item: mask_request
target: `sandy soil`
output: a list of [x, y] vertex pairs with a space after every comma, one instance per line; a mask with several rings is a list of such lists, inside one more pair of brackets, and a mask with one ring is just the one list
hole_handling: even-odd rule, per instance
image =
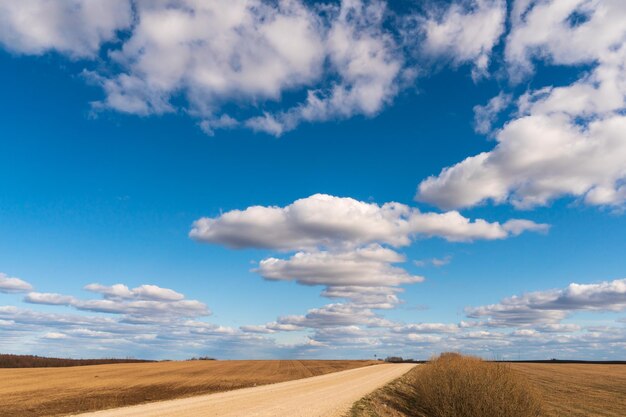
[[292, 381], [214, 394], [205, 395], [182, 399], [166, 401], [83, 414], [80, 416], [107, 417], [164, 417], [168, 416], [185, 417], [207, 416], [222, 417], [340, 417], [346, 414], [354, 402], [376, 389], [401, 376], [416, 365], [410, 364], [382, 364]]

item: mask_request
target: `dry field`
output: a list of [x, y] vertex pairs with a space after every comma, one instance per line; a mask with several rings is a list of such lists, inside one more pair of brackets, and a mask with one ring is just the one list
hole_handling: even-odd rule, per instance
[[109, 408], [234, 389], [297, 379], [365, 366], [376, 363], [372, 361], [309, 361], [286, 360], [282, 361], [201, 361], [119, 364], [56, 368], [0, 369], [0, 417], [53, 416]]
[[544, 416], [549, 417], [626, 417], [626, 365], [582, 364], [511, 364], [513, 369], [525, 375], [540, 391], [543, 398], [544, 408]]
[[[524, 378], [533, 386], [539, 397], [542, 410], [541, 417], [626, 417], [626, 365], [578, 364], [525, 364], [517, 363], [505, 365]], [[351, 412], [350, 417], [410, 417], [423, 416], [418, 411], [423, 399], [418, 400], [420, 382], [427, 382], [423, 378], [426, 365], [416, 367], [404, 376], [371, 394], [355, 404]], [[461, 417], [467, 415], [462, 413], [456, 416]], [[497, 417], [485, 414], [484, 417]]]

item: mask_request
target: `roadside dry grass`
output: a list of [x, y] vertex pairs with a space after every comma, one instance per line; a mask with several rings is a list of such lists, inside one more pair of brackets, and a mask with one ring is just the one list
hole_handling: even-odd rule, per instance
[[404, 377], [379, 391], [369, 398], [362, 404], [357, 404], [353, 410], [353, 416], [369, 416], [455, 417], [539, 417], [541, 413], [541, 401], [533, 386], [520, 374], [514, 371], [506, 364], [485, 362], [478, 358], [449, 353], [444, 354], [428, 363], [418, 367]]
[[[626, 365], [576, 364], [509, 364], [511, 370], [526, 378], [538, 390], [542, 405], [541, 417], [626, 417]], [[419, 394], [418, 386], [420, 381], [427, 383], [426, 365], [415, 368], [401, 378], [380, 389], [356, 403], [351, 412], [350, 417], [410, 417], [421, 416], [415, 406], [417, 402], [422, 401], [417, 399]]]
[[297, 379], [365, 366], [377, 363], [373, 361], [309, 361], [286, 360], [282, 361], [195, 361], [101, 365], [57, 368], [0, 369], [0, 417], [54, 416], [89, 411], [215, 392]]
[[626, 365], [584, 364], [511, 364], [512, 369], [526, 376], [540, 390], [544, 404], [544, 416], [549, 417], [626, 417]]

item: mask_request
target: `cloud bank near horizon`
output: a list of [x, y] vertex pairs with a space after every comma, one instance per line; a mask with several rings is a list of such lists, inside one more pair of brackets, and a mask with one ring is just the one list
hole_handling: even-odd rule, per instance
[[[174, 290], [146, 284], [131, 290], [123, 284], [110, 285], [88, 284], [83, 290], [100, 294], [104, 300], [119, 303], [117, 308], [90, 308], [89, 304], [96, 300], [80, 300], [75, 297], [61, 294], [31, 292], [26, 295], [27, 302], [52, 306], [56, 309], [73, 308], [88, 312], [88, 315], [62, 312], [41, 311], [4, 305], [0, 307], [0, 328], [4, 334], [0, 347], [9, 351], [20, 341], [23, 352], [62, 352], [66, 355], [96, 355], [101, 352], [111, 355], [133, 352], [150, 352], [151, 358], [182, 358], [209, 353], [225, 358], [245, 357], [252, 351], [259, 357], [348, 357], [356, 350], [363, 352], [394, 352], [426, 358], [434, 351], [459, 350], [487, 356], [495, 351], [504, 357], [515, 358], [519, 349], [538, 357], [567, 355], [597, 357], [597, 346], [604, 346], [603, 357], [623, 351], [626, 332], [622, 318], [613, 319], [612, 325], [605, 317], [596, 324], [587, 320], [585, 324], [577, 324], [573, 315], [583, 311], [616, 313], [626, 311], [626, 279], [586, 284], [573, 283], [564, 288], [533, 292], [504, 299], [498, 304], [465, 308], [467, 319], [456, 323], [426, 322], [407, 323], [388, 319], [373, 310], [380, 309], [365, 302], [333, 303], [307, 310], [304, 314], [278, 317], [273, 323], [242, 325], [236, 328], [215, 324], [207, 320], [208, 307], [182, 311], [171, 307], [187, 298]], [[385, 292], [371, 286], [369, 293], [358, 293], [362, 297], [373, 296], [374, 305]], [[300, 335], [297, 343], [279, 342], [278, 335], [294, 333]], [[153, 303], [137, 309], [138, 301], [162, 303], [162, 308], [155, 308]], [[350, 291], [351, 287], [334, 287], [333, 291]], [[81, 309], [81, 303], [86, 303], [89, 308]]]

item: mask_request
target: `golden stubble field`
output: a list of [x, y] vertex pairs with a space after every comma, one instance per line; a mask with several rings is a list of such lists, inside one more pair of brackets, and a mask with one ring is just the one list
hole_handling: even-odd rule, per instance
[[122, 406], [228, 390], [297, 379], [365, 366], [377, 363], [372, 361], [284, 360], [268, 361], [199, 361], [119, 364], [56, 368], [0, 369], [0, 416], [7, 417], [53, 416]]
[[626, 417], [626, 365], [590, 364], [521, 364], [511, 364], [513, 369], [525, 375], [539, 390], [543, 399], [545, 417]]

